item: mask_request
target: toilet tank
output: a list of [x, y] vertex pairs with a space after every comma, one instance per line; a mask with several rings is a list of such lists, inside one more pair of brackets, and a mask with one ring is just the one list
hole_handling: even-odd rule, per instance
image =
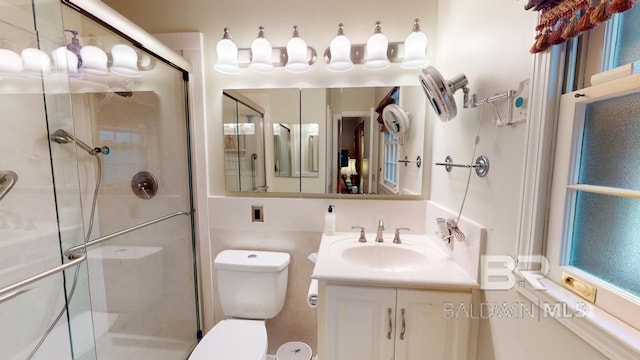
[[214, 262], [216, 272], [218, 295], [223, 313], [227, 316], [248, 319], [269, 319], [275, 317], [283, 308], [286, 295], [290, 257], [289, 253], [243, 250], [224, 250], [217, 255]]

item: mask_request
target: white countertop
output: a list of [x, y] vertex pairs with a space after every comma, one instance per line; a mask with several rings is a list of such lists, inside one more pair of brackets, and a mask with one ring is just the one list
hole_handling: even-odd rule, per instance
[[[392, 244], [393, 234], [385, 234], [383, 243], [374, 242], [375, 234], [366, 233], [367, 243], [358, 243], [359, 232], [341, 232], [334, 235], [323, 235], [318, 254], [318, 259], [311, 278], [326, 282], [359, 285], [430, 289], [468, 290], [479, 287], [478, 280], [474, 278], [455, 261], [453, 256], [440, 248], [433, 242], [440, 241], [425, 234], [401, 234], [402, 244]], [[343, 252], [349, 248], [371, 246], [380, 247], [381, 253], [388, 253], [393, 257], [391, 247], [402, 247], [419, 253], [425, 256], [425, 261], [413, 262], [405, 266], [399, 266], [383, 269], [356, 264], [348, 261], [342, 256]]]

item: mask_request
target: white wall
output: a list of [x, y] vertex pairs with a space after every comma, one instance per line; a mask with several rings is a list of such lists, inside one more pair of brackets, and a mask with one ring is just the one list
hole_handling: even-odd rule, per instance
[[[532, 76], [533, 56], [528, 53], [534, 34], [537, 14], [523, 11], [524, 2], [447, 0], [439, 2], [438, 49], [435, 64], [447, 79], [463, 71], [467, 75], [472, 93], [478, 93], [481, 99], [502, 90], [517, 89], [520, 81]], [[495, 117], [491, 106], [485, 106], [477, 153], [487, 155], [491, 164], [489, 174], [482, 179], [472, 174], [468, 198], [464, 210], [464, 215], [484, 225], [488, 230], [487, 253], [494, 255], [512, 254], [516, 251], [517, 233], [517, 215], [519, 210], [525, 131], [525, 124], [509, 127], [498, 127], [490, 120]], [[562, 358], [599, 359], [604, 357], [553, 319], [512, 319], [493, 317], [481, 322], [479, 332], [478, 359], [557, 359]], [[434, 161], [442, 161], [447, 154], [452, 156], [455, 162], [468, 163], [472, 156], [480, 109], [463, 109], [459, 106], [458, 117], [447, 123], [435, 121], [433, 148]], [[466, 170], [455, 169], [449, 174], [441, 167], [432, 167], [431, 199], [451, 209], [459, 209], [468, 174]], [[481, 300], [492, 304], [511, 304], [525, 300], [513, 291], [485, 291]], [[462, 103], [462, 91], [456, 97], [458, 104]]]

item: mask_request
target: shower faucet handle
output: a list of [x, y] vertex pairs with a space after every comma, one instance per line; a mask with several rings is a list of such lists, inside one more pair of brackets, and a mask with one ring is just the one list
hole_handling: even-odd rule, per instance
[[365, 227], [361, 226], [353, 226], [350, 228], [355, 229], [360, 229], [360, 235], [358, 241], [362, 243], [367, 242], [365, 235]]

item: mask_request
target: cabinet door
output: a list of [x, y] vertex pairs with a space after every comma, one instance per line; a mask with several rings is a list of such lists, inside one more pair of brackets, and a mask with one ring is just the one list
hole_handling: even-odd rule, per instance
[[326, 329], [326, 356], [323, 360], [355, 360], [359, 359], [376, 360], [392, 360], [394, 356], [396, 289], [358, 287], [354, 286], [326, 285], [327, 316]]
[[444, 310], [445, 304], [458, 304], [462, 302], [468, 305], [471, 300], [471, 294], [463, 293], [428, 291], [400, 290], [397, 293], [395, 360], [457, 359], [466, 360], [468, 352], [468, 343], [470, 327], [470, 319], [466, 317], [450, 318]]

